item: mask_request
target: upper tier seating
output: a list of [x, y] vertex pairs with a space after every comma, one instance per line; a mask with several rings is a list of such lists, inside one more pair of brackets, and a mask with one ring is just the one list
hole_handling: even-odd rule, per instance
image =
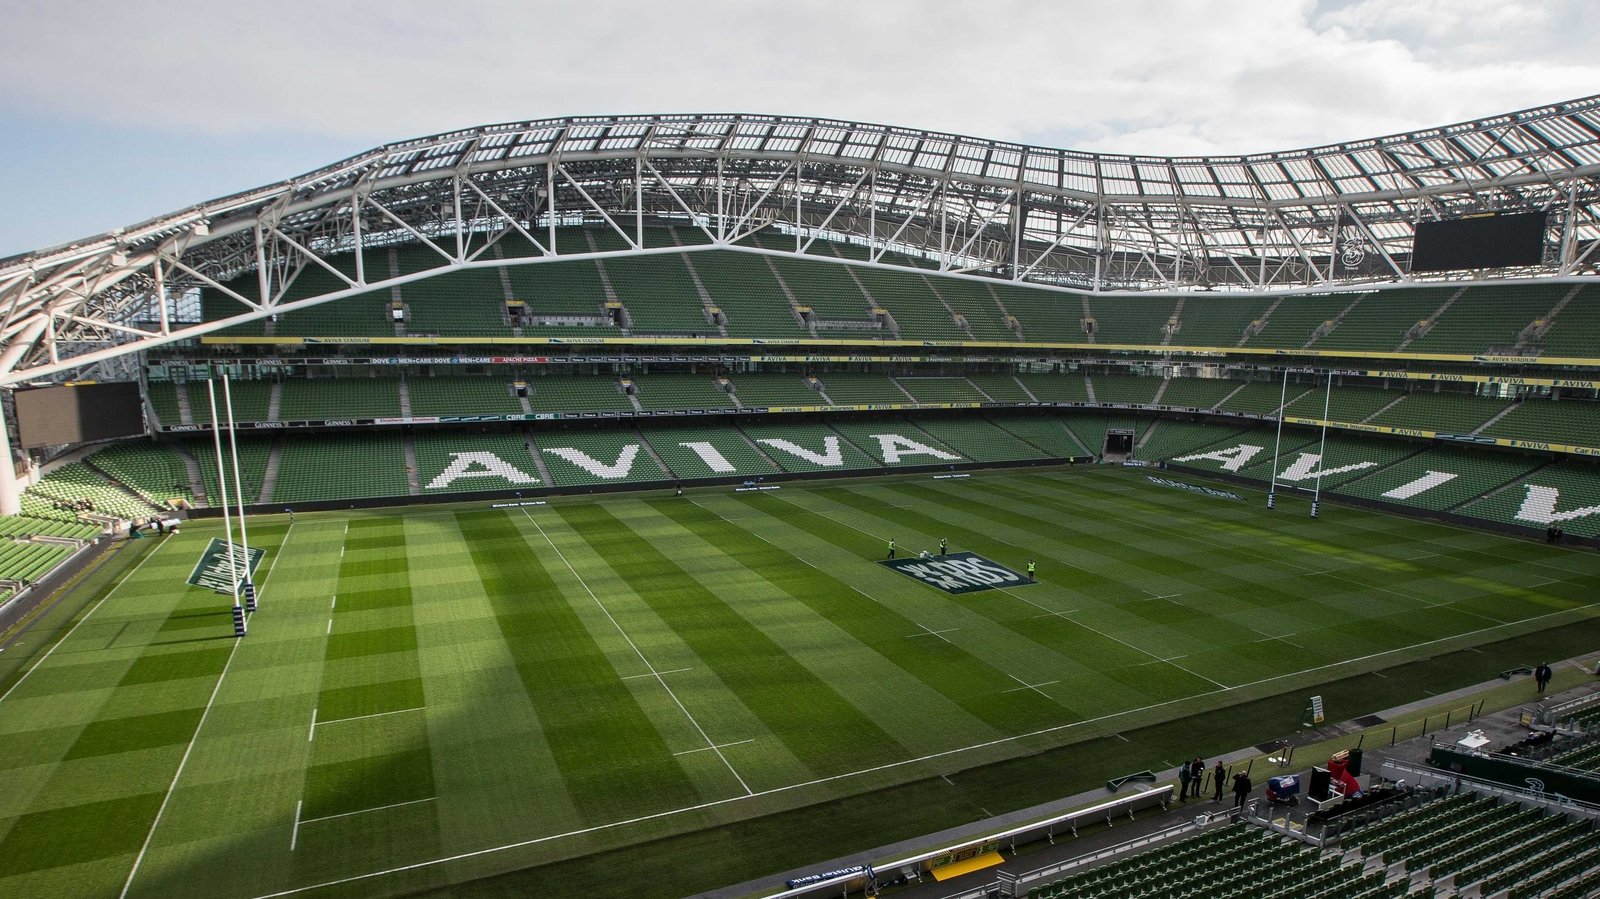
[[997, 282], [991, 286], [1004, 309], [1018, 320], [1024, 340], [1036, 342], [1082, 343], [1088, 339], [1082, 327], [1084, 307], [1081, 295], [1059, 291], [1026, 288]]
[[1015, 341], [1017, 337], [1007, 324], [1000, 308], [984, 283], [965, 279], [933, 276], [926, 276], [930, 285], [946, 305], [964, 318], [973, 337], [978, 340], [995, 341]]
[[756, 373], [752, 372], [732, 375], [736, 396], [741, 405], [748, 407], [793, 406], [819, 406], [824, 404], [822, 396], [810, 386], [805, 377], [798, 373]]
[[1441, 433], [1470, 434], [1507, 407], [1508, 403], [1503, 400], [1476, 397], [1458, 393], [1420, 390], [1410, 393], [1393, 405], [1371, 417], [1369, 424], [1428, 430]]
[[1529, 287], [1518, 286], [1469, 288], [1456, 299], [1425, 335], [1413, 341], [1406, 347], [1406, 351], [1448, 353], [1480, 353], [1492, 349], [1503, 351], [1514, 349], [1523, 331], [1536, 319], [1543, 319], [1570, 287], [1564, 283]]
[[1597, 354], [1595, 335], [1600, 333], [1600, 285], [1585, 285], [1579, 289], [1551, 321], [1548, 330], [1534, 341], [1534, 345], [1547, 355], [1583, 358], [1594, 358]]
[[617, 297], [628, 312], [630, 334], [716, 335], [719, 329], [709, 321], [704, 303], [681, 257], [674, 254], [608, 258], [600, 263]]
[[1043, 374], [1027, 373], [1018, 375], [1017, 379], [1039, 402], [1089, 402], [1089, 397], [1086, 376], [1080, 372], [1059, 374]]
[[401, 411], [398, 380], [386, 378], [356, 378], [290, 378], [283, 381], [279, 419], [286, 421], [305, 420], [384, 417], [398, 417]]
[[634, 407], [627, 396], [621, 392], [615, 379], [606, 375], [577, 375], [551, 374], [526, 379], [530, 390], [529, 405], [536, 412], [633, 411]]
[[915, 401], [890, 378], [881, 374], [867, 374], [831, 372], [820, 377], [824, 392], [836, 405], [877, 404], [908, 404]]
[[940, 299], [926, 278], [915, 274], [876, 268], [855, 267], [851, 269], [867, 291], [874, 305], [886, 308], [893, 317], [901, 339], [953, 340], [957, 341], [971, 338], [956, 322], [953, 314]]
[[[871, 319], [871, 303], [846, 266], [814, 262], [795, 258], [774, 256], [770, 258], [777, 273], [793, 294], [800, 305], [810, 307], [816, 319], [834, 321], [867, 321]], [[853, 331], [846, 336], [856, 336]]]
[[1000, 403], [1025, 403], [1034, 401], [1013, 375], [996, 373], [973, 373], [967, 374], [967, 380], [987, 397], [989, 401]]
[[1163, 329], [1177, 308], [1177, 299], [1162, 297], [1113, 296], [1096, 296], [1091, 299], [1090, 304], [1095, 323], [1093, 342], [1097, 344], [1162, 344], [1165, 335]]
[[1095, 373], [1088, 376], [1096, 401], [1100, 403], [1121, 403], [1141, 405], [1153, 404], [1155, 395], [1162, 383], [1160, 379], [1125, 375], [1102, 373]]
[[[1282, 298], [1265, 315], [1260, 331], [1247, 339], [1243, 346], [1255, 348], [1272, 348], [1291, 349], [1305, 347], [1316, 333], [1354, 301], [1353, 295], [1316, 295]], [[1321, 339], [1311, 345], [1313, 349], [1325, 349]]]
[[1231, 379], [1219, 378], [1172, 378], [1167, 381], [1167, 386], [1160, 396], [1160, 405], [1188, 408], [1210, 409], [1241, 386], [1243, 382]]
[[1382, 352], [1394, 351], [1406, 338], [1409, 331], [1421, 321], [1430, 318], [1457, 289], [1453, 287], [1382, 291], [1364, 294], [1337, 324], [1331, 333], [1317, 340], [1312, 348], [1320, 350], [1348, 350]]
[[512, 390], [511, 379], [508, 375], [492, 376], [456, 376], [441, 375], [429, 377], [411, 377], [406, 380], [412, 416], [507, 414], [517, 414], [524, 411], [521, 403]]
[[[393, 336], [395, 332], [390, 313], [391, 293], [386, 289], [366, 291], [347, 297], [279, 315], [272, 333], [282, 336]], [[287, 303], [336, 291], [350, 289], [348, 284], [321, 266], [307, 263], [294, 278], [280, 303]], [[369, 281], [390, 277], [398, 273], [392, 266], [389, 249], [368, 249], [364, 255], [364, 271]], [[352, 280], [356, 277], [355, 257], [352, 252], [328, 258], [329, 264]], [[403, 249], [432, 253], [420, 247]]]
[[711, 374], [675, 373], [651, 373], [633, 377], [637, 398], [642, 408], [651, 410], [662, 409], [675, 409], [734, 408], [733, 397], [719, 388]]
[[723, 252], [701, 252], [687, 257], [713, 301], [724, 312], [727, 336], [769, 339], [810, 337], [809, 331], [801, 323], [765, 257], [759, 255]]
[[987, 401], [983, 393], [964, 377], [924, 376], [901, 376], [894, 379], [899, 386], [913, 396], [917, 402], [931, 404], [954, 403], [981, 403]]
[[1295, 417], [1322, 419], [1326, 405], [1329, 421], [1359, 423], [1400, 398], [1401, 394], [1397, 391], [1371, 387], [1334, 384], [1330, 395], [1324, 382], [1323, 388], [1312, 388], [1287, 405], [1285, 415]]
[[1169, 343], [1175, 346], [1206, 347], [1232, 347], [1239, 344], [1251, 324], [1262, 317], [1273, 302], [1272, 298], [1252, 296], [1236, 296], [1221, 295], [1212, 297], [1190, 297], [1186, 299], [1179, 320], [1179, 330]]
[[500, 269], [474, 269], [442, 274], [406, 284], [398, 289], [407, 310], [405, 330], [408, 335], [476, 336], [508, 336], [513, 332], [505, 320], [506, 290]]
[[1556, 401], [1541, 399], [1528, 399], [1480, 431], [1485, 435], [1548, 443], [1569, 444], [1600, 449], [1600, 403], [1591, 400], [1567, 399]]

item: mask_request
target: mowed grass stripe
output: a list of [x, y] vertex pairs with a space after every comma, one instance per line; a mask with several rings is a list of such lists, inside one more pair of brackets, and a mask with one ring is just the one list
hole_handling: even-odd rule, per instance
[[[53, 740], [21, 740], [31, 754], [49, 746], [50, 756], [35, 755], [30, 769], [10, 772], [7, 805], [18, 812], [8, 820], [0, 820], [0, 893], [35, 896], [73, 896], [116, 891], [143, 843], [228, 657], [232, 629], [165, 646], [156, 641], [161, 627], [174, 613], [201, 613], [229, 603], [228, 597], [183, 585], [183, 577], [206, 542], [196, 535], [167, 539], [175, 542], [156, 563], [136, 568], [119, 587], [118, 602], [74, 634], [68, 648], [51, 656], [7, 701], [5, 712], [11, 720], [87, 721], [69, 743], [51, 728]], [[68, 665], [69, 656], [82, 653], [95, 661]], [[50, 697], [48, 710], [29, 697]], [[80, 684], [73, 690], [58, 689], [68, 683]]]
[[543, 561], [505, 511], [457, 512], [455, 519], [466, 541], [497, 623], [516, 660], [517, 673], [541, 723], [573, 806], [592, 825], [702, 802], [692, 782], [551, 577]]
[[[1027, 655], [1034, 658], [1034, 664], [1044, 666], [1035, 680], [1061, 679], [1064, 684], [1044, 689], [1073, 716], [1089, 717], [1149, 703], [1148, 694], [1106, 674], [1110, 670], [1149, 663], [1148, 656], [1107, 640], [1061, 615], [1049, 613], [1004, 593], [984, 593], [960, 603], [961, 610], [981, 618], [1012, 637], [1012, 657]], [[760, 495], [739, 497], [747, 505], [782, 502], [782, 507], [761, 506], [818, 539], [851, 553], [871, 551], [868, 547], [877, 545], [876, 539], [850, 527], [844, 527], [826, 511]], [[918, 584], [915, 589], [923, 592], [934, 589]]]
[[[403, 527], [397, 518], [352, 521], [339, 567], [339, 591], [389, 594], [391, 601], [374, 608], [334, 608], [325, 653], [323, 683], [318, 695], [318, 721], [332, 721], [425, 705], [418, 663]], [[398, 722], [385, 718], [368, 718], [319, 729], [306, 779], [302, 820], [315, 819], [349, 814], [435, 795], [431, 749], [423, 730], [414, 722]]]
[[[1136, 631], [1140, 647], [1165, 657], [1185, 656], [1178, 667], [1223, 684], [1249, 683], [1315, 664], [1294, 647], [1277, 642], [1265, 643], [1243, 625], [1210, 616], [1176, 601], [1145, 601], [1118, 604], [1117, 610], [1096, 617], [1118, 634]], [[1341, 607], [1354, 622], [1366, 617], [1395, 616], [1404, 619], [1415, 615], [1415, 604], [1395, 597], [1350, 595], [1350, 584], [1324, 573], [1322, 586], [1325, 596], [1313, 602]], [[1048, 526], [1039, 522], [1054, 516], [1019, 495], [1008, 507], [986, 499], [967, 499], [963, 507], [977, 507], [985, 519], [1046, 536]], [[894, 493], [905, 496], [929, 495], [943, 509], [956, 500], [943, 492], [912, 485], [896, 485]], [[1341, 646], [1334, 658], [1352, 657], [1364, 654]], [[1194, 587], [1181, 579], [1171, 587], [1186, 593]], [[1392, 636], [1405, 636], [1409, 631], [1403, 627], [1394, 629]], [[1301, 573], [1297, 579], [1302, 581], [1318, 577]], [[1212, 554], [1220, 554], [1226, 546], [1213, 546]], [[1331, 645], [1338, 646], [1346, 641], [1334, 640]], [[1473, 629], [1465, 626], [1451, 633]], [[1369, 607], [1362, 609], [1363, 598]]]
[[700, 506], [679, 501], [650, 500], [650, 506], [707, 541], [788, 596], [800, 602], [907, 673], [941, 693], [970, 714], [1005, 734], [1028, 732], [1073, 719], [1062, 707], [1029, 690], [1015, 691], [1016, 683], [1007, 674], [949, 641], [921, 631], [921, 625], [856, 591], [852, 585], [816, 568]]
[[[1166, 492], [1192, 503], [1188, 496], [1175, 490], [1138, 498], [1152, 513], [1151, 519], [1137, 518], [1138, 526], [1171, 540], [1195, 542], [1215, 549], [1225, 534], [1248, 539], [1257, 549], [1268, 541], [1294, 554], [1304, 554], [1305, 560], [1293, 562], [1302, 578], [1310, 571], [1330, 570], [1323, 576], [1339, 592], [1375, 599], [1378, 592], [1398, 600], [1396, 608], [1412, 608], [1445, 600], [1465, 606], [1467, 600], [1493, 597], [1494, 606], [1461, 609], [1494, 620], [1505, 621], [1581, 605], [1583, 600], [1571, 592], [1551, 593], [1516, 583], [1529, 578], [1523, 561], [1477, 550], [1433, 548], [1433, 542], [1451, 530], [1432, 523], [1400, 519], [1364, 510], [1341, 510], [1342, 521], [1314, 523], [1305, 534], [1307, 519], [1293, 517], [1282, 528], [1265, 528], [1257, 510], [1246, 512], [1246, 521], [1205, 520], [1206, 538], [1181, 528], [1156, 524]], [[1092, 479], [1083, 492], [1063, 493], [1058, 485], [1040, 485], [1045, 497], [1032, 490], [1034, 501], [1067, 511], [1081, 511], [1082, 495], [1129, 496], [1127, 491], [1110, 492]], [[1241, 514], [1238, 504], [1209, 500], [1230, 518]], [[1600, 587], [1600, 574], [1580, 579]], [[1553, 577], [1572, 577], [1565, 570], [1556, 569]], [[1409, 547], [1400, 558], [1394, 556], [1397, 547]], [[1149, 495], [1150, 488], [1137, 491]]]
[[[1217, 685], [1170, 662], [1160, 662], [1158, 649], [1121, 643], [1120, 638], [1132, 643], [1131, 635], [1115, 639], [1065, 615], [1040, 615], [1054, 610], [1023, 592], [1037, 587], [1021, 587], [1014, 593], [1008, 590], [997, 591], [1011, 599], [1013, 604], [975, 603], [974, 608], [1001, 624], [1028, 633], [1037, 641], [1078, 662], [1088, 661], [1088, 667], [1135, 691], [1145, 699], [1136, 705], [1182, 698], [1216, 689]], [[1019, 565], [1015, 548], [996, 540], [989, 529], [979, 529], [984, 520], [956, 507], [948, 507], [937, 516], [912, 508], [898, 506], [853, 490], [829, 491], [829, 498], [859, 513], [880, 517], [906, 528], [928, 534], [939, 534], [953, 538], [953, 549], [972, 549], [1003, 564]], [[1102, 695], [1088, 690], [1083, 696], [1068, 702], [1095, 703], [1095, 711], [1086, 717], [1122, 706], [1102, 707], [1095, 701]], [[1048, 538], [1048, 523], [1028, 520], [1029, 528]]]
[[673, 630], [683, 642], [714, 669], [720, 679], [762, 723], [819, 777], [895, 762], [915, 755], [764, 634], [736, 613], [677, 564], [600, 504], [556, 507], [556, 512]]

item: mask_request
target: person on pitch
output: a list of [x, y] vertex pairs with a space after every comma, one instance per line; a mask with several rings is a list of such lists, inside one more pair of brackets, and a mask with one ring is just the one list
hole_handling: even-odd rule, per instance
[[941, 538], [939, 546], [939, 556], [943, 557], [947, 554], [948, 546], [948, 542], [947, 538]]
[[888, 542], [888, 553], [886, 558], [893, 560], [896, 556], [896, 542], [894, 538], [890, 538]]
[[1029, 559], [1027, 563], [1027, 575], [1030, 582], [1036, 582], [1036, 564], [1033, 559]]

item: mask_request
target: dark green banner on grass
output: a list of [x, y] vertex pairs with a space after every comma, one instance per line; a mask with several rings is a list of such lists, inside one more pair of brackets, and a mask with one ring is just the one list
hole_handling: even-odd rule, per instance
[[999, 588], [1025, 586], [1034, 582], [1019, 573], [975, 553], [967, 552], [957, 552], [938, 556], [883, 560], [879, 563], [909, 577], [948, 593], [961, 594]]
[[[235, 568], [242, 580], [244, 574], [245, 556], [244, 549], [240, 545], [225, 543], [221, 538], [213, 538], [187, 579], [190, 585], [202, 587], [220, 593], [233, 595], [232, 580]], [[248, 555], [249, 570], [253, 574], [264, 555], [264, 549], [250, 548]], [[233, 568], [230, 568], [229, 553], [230, 546], [233, 554]]]

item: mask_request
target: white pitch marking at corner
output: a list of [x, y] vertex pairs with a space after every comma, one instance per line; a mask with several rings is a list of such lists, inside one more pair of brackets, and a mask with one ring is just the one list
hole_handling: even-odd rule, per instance
[[[1238, 685], [1172, 699], [1023, 733], [940, 751], [926, 755], [767, 789], [751, 795], [722, 798], [691, 806], [651, 813], [574, 830], [488, 847], [259, 895], [254, 899], [278, 899], [411, 871], [422, 870], [461, 861], [616, 829], [641, 823], [685, 815], [767, 796], [788, 794], [800, 790], [907, 767], [1056, 733], [1075, 731], [1157, 709], [1170, 708], [1190, 701], [1272, 683], [1311, 673], [1344, 667], [1424, 647], [1499, 630], [1497, 626], [1435, 639], [1353, 658], [1270, 676]], [[1526, 621], [1542, 620], [1580, 612], [1591, 612], [1585, 620], [1592, 620], [1600, 606], [1600, 601], [1573, 608], [1535, 616]]]
[[747, 795], [755, 795], [753, 791], [738, 772], [668, 684], [611, 613], [537, 521], [527, 510], [523, 509], [524, 514], [535, 527], [595, 603], [610, 621], [647, 669], [672, 699], [706, 742], [709, 749], [715, 753], [745, 790]]

